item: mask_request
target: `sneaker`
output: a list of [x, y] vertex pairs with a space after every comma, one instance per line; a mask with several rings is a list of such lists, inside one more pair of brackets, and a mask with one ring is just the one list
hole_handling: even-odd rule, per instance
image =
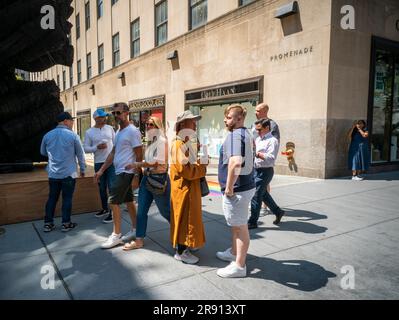
[[121, 238], [123, 242], [128, 242], [136, 238], [136, 230], [134, 229], [132, 230], [131, 230], [127, 233]]
[[237, 265], [236, 262], [232, 261], [227, 267], [223, 268], [219, 268], [217, 271], [217, 275], [223, 278], [239, 278], [246, 277], [246, 266], [245, 266], [242, 268]]
[[106, 223], [111, 223], [113, 222], [113, 218], [112, 213], [109, 213], [107, 217], [103, 219], [103, 221], [101, 222], [108, 224]]
[[358, 181], [362, 181], [364, 178], [359, 176], [352, 176], [352, 180]]
[[256, 223], [248, 223], [248, 229], [251, 230], [249, 229], [254, 229], [258, 228], [258, 224]]
[[199, 258], [195, 256], [187, 249], [183, 251], [183, 252], [181, 255], [176, 252], [176, 253], [174, 256], [175, 259], [184, 263], [189, 264], [194, 264], [198, 263], [199, 259]]
[[77, 223], [70, 222], [68, 223], [63, 223], [62, 226], [61, 231], [64, 232], [68, 232], [73, 229], [77, 226]]
[[281, 219], [285, 214], [285, 211], [281, 209], [280, 209], [276, 216], [276, 218], [273, 222], [273, 224], [278, 225], [280, 223]]
[[43, 228], [43, 231], [46, 232], [50, 232], [55, 229], [55, 225], [52, 223], [46, 223]]
[[103, 209], [103, 210], [100, 211], [95, 214], [96, 219], [97, 218], [100, 218], [104, 216], [109, 213], [108, 211]]
[[122, 235], [120, 234], [118, 234], [112, 233], [109, 237], [101, 246], [101, 248], [106, 249], [108, 249], [116, 246], [123, 243], [122, 239]]
[[231, 248], [228, 248], [228, 249], [222, 252], [217, 252], [215, 256], [221, 260], [231, 262], [236, 260], [236, 256], [231, 253]]

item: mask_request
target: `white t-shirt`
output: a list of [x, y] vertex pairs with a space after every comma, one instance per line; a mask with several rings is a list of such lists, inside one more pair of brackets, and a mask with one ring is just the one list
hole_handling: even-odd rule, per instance
[[129, 164], [131, 164], [136, 161], [136, 157], [133, 148], [135, 148], [142, 145], [141, 138], [141, 134], [139, 130], [133, 125], [129, 125], [123, 129], [118, 131], [115, 137], [115, 151], [113, 163], [115, 168], [115, 174], [128, 173], [134, 173], [133, 169], [127, 170], [124, 168]]
[[167, 170], [168, 158], [168, 143], [166, 138], [160, 135], [154, 142], [147, 147], [144, 156], [146, 162], [152, 164], [156, 162], [159, 164], [156, 168], [149, 168], [150, 171], [155, 172], [164, 172]]
[[[85, 134], [84, 145], [83, 145], [85, 153], [94, 153], [94, 163], [103, 163], [106, 159], [113, 148], [115, 137], [115, 133], [113, 127], [109, 125], [105, 125], [101, 128], [93, 127], [87, 130]], [[103, 143], [107, 143], [107, 149], [98, 149], [97, 146]]]

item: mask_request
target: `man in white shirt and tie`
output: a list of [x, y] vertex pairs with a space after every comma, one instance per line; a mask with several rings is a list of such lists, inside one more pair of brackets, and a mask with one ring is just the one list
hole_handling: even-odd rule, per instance
[[259, 136], [256, 138], [255, 143], [256, 148], [254, 165], [255, 169], [255, 179], [256, 191], [254, 196], [251, 201], [251, 214], [248, 223], [248, 228], [251, 229], [257, 228], [257, 224], [262, 204], [262, 200], [269, 207], [272, 213], [276, 215], [276, 220], [272, 223], [278, 224], [285, 213], [275, 202], [268, 191], [266, 187], [272, 180], [274, 173], [274, 165], [277, 157], [279, 146], [279, 142], [272, 134], [270, 130], [271, 125], [269, 119], [261, 119], [255, 122], [255, 128]]

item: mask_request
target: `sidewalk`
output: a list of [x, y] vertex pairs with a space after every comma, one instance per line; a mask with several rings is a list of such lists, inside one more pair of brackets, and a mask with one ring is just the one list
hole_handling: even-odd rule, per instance
[[[91, 214], [76, 215], [73, 220], [79, 224], [77, 229], [65, 234], [58, 229], [48, 234], [42, 232], [42, 221], [3, 226], [7, 232], [0, 236], [0, 299], [251, 299], [399, 299], [399, 171], [382, 174], [369, 175], [365, 181], [352, 181], [348, 178], [323, 180], [283, 176], [275, 176], [272, 185], [272, 194], [278, 204], [287, 211], [280, 225], [275, 227], [272, 223], [274, 217], [270, 215], [261, 218], [259, 228], [251, 231], [251, 242], [247, 264], [248, 277], [241, 279], [224, 279], [217, 277], [215, 269], [227, 265], [215, 257], [216, 250], [225, 250], [230, 244], [230, 231], [223, 218], [220, 196], [207, 197], [203, 199], [203, 216], [207, 241], [206, 246], [196, 253], [201, 258], [198, 265], [186, 265], [174, 260], [169, 238], [169, 227], [153, 205], [151, 209], [148, 226], [148, 238], [143, 249], [125, 252], [119, 247], [104, 251], [99, 246], [111, 232], [113, 226], [103, 224]], [[46, 265], [55, 266], [59, 273], [56, 277], [55, 289], [43, 290], [41, 286], [42, 278], [49, 273], [41, 268]], [[353, 267], [355, 288], [344, 290], [341, 285], [350, 283], [341, 270], [345, 272]], [[129, 229], [129, 218], [125, 212], [122, 225], [124, 233]], [[59, 217], [55, 224], [61, 225]]]

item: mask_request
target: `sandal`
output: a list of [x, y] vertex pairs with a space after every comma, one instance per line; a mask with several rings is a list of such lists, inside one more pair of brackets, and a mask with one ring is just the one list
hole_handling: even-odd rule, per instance
[[73, 229], [77, 226], [77, 223], [70, 222], [68, 223], [64, 223], [63, 222], [61, 231], [63, 232], [67, 232]]
[[51, 223], [46, 223], [44, 226], [43, 231], [46, 232], [50, 232], [55, 229], [55, 225]]
[[131, 241], [133, 242], [127, 243], [125, 244], [123, 248], [124, 251], [134, 250], [135, 249], [139, 249], [143, 247], [143, 244], [138, 245], [136, 241]]

